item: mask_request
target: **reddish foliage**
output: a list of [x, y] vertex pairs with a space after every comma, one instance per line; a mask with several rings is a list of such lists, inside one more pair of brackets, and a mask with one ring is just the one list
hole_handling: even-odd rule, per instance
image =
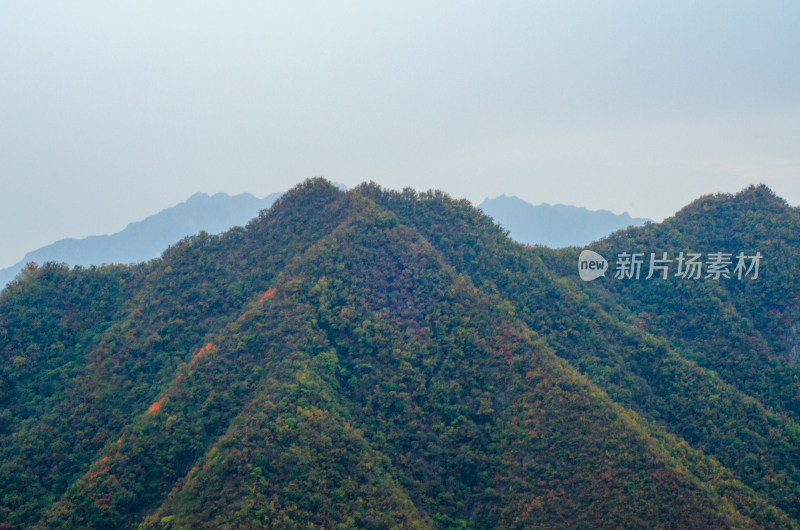
[[208, 353], [214, 347], [213, 343], [209, 342], [207, 344], [194, 353], [190, 361], [190, 365], [194, 365], [198, 359]]
[[261, 297], [259, 301], [259, 302], [263, 302], [267, 299], [272, 297], [275, 293], [277, 289], [274, 287], [270, 287]]
[[148, 412], [153, 413], [157, 412], [161, 410], [162, 406], [166, 399], [166, 396], [155, 402], [149, 407]]

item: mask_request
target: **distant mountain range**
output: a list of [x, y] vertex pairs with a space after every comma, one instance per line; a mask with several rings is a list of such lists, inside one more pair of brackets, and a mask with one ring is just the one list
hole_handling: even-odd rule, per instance
[[[231, 196], [224, 193], [213, 194], [196, 193], [186, 201], [137, 222], [132, 222], [123, 230], [114, 234], [90, 236], [82, 239], [67, 238], [30, 252], [18, 263], [0, 271], [0, 288], [4, 287], [30, 262], [38, 263], [55, 262], [88, 267], [92, 265], [137, 263], [158, 257], [169, 246], [188, 236], [204, 231], [210, 234], [221, 233], [235, 226], [243, 226], [261, 210], [270, 207], [282, 192], [260, 199], [248, 193]], [[648, 219], [632, 218], [626, 213], [618, 215], [606, 210], [594, 211], [575, 206], [542, 204], [535, 206], [517, 197], [502, 195], [496, 198], [484, 200], [478, 207], [511, 233], [510, 237], [519, 242], [556, 248], [586, 245], [627, 226], [642, 226]], [[334, 186], [345, 191], [346, 186], [333, 182]]]
[[492, 217], [496, 222], [509, 231], [509, 236], [518, 242], [555, 248], [574, 246], [585, 246], [618, 230], [633, 226], [641, 226], [650, 220], [643, 218], [632, 218], [627, 212], [618, 215], [606, 210], [589, 210], [585, 208], [560, 204], [552, 205], [545, 203], [535, 206], [517, 197], [502, 195], [494, 199], [486, 199], [478, 206], [482, 211]]
[[73, 266], [78, 265], [85, 266], [107, 264], [126, 264], [146, 261], [157, 257], [169, 246], [188, 236], [204, 231], [215, 235], [236, 226], [242, 226], [258, 214], [259, 210], [269, 207], [283, 193], [274, 193], [262, 199], [246, 193], [231, 196], [222, 192], [212, 195], [197, 192], [186, 201], [137, 222], [133, 222], [116, 234], [91, 236], [81, 239], [64, 239], [28, 253], [20, 262], [8, 268], [0, 270], [0, 289], [12, 280], [29, 262], [44, 263], [53, 261]]

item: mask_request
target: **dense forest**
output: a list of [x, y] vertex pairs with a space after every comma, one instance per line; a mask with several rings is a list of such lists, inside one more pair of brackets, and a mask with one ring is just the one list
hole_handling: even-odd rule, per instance
[[[0, 295], [0, 528], [529, 528], [534, 527], [797, 528], [800, 518], [800, 212], [760, 185], [735, 194], [702, 197], [665, 221], [616, 232], [590, 247], [609, 259], [610, 273], [592, 282], [581, 282], [577, 267], [580, 250], [522, 246], [473, 205], [438, 192], [390, 191], [368, 183], [346, 192], [319, 178], [295, 187], [247, 225], [214, 237], [203, 233], [170, 246], [160, 258], [139, 265], [73, 268], [58, 264], [29, 265]], [[740, 252], [763, 255], [758, 277], [616, 279], [613, 258], [624, 253]]]

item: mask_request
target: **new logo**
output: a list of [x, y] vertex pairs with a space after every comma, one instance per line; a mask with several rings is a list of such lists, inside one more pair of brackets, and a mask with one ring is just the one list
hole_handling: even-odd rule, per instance
[[605, 275], [608, 268], [608, 262], [602, 255], [590, 250], [584, 250], [580, 253], [578, 266], [580, 278], [584, 281], [588, 282]]

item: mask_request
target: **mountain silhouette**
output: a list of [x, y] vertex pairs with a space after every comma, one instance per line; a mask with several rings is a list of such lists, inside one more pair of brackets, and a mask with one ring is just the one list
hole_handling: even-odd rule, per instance
[[87, 267], [92, 265], [137, 263], [158, 257], [167, 247], [183, 238], [203, 231], [214, 234], [245, 224], [262, 209], [270, 206], [281, 194], [277, 193], [259, 199], [247, 193], [232, 196], [222, 193], [211, 195], [197, 192], [184, 202], [139, 221], [128, 224], [126, 228], [115, 234], [90, 236], [82, 239], [66, 238], [28, 253], [19, 263], [0, 271], [0, 288], [10, 281], [30, 262], [43, 263], [51, 261]]
[[642, 218], [631, 218], [627, 212], [619, 215], [606, 210], [589, 210], [584, 208], [559, 204], [552, 205], [544, 203], [535, 206], [517, 197], [502, 195], [493, 199], [486, 198], [478, 207], [509, 232], [510, 237], [516, 241], [532, 245], [540, 245], [556, 248], [572, 246], [585, 246], [618, 230], [633, 226], [641, 226], [650, 220]]

